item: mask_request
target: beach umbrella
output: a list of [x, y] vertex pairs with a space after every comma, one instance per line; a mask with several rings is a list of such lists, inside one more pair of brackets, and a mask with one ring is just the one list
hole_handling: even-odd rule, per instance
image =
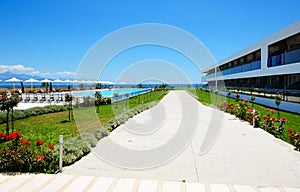
[[32, 84], [35, 82], [39, 82], [40, 81], [33, 78], [31, 78], [26, 80], [23, 82], [27, 82], [31, 83], [31, 90], [33, 88]]
[[59, 88], [59, 83], [62, 82], [63, 82], [63, 81], [59, 79], [54, 79], [56, 80], [52, 81], [57, 83], [57, 87]]
[[67, 84], [68, 89], [69, 87], [69, 83], [73, 83], [74, 81], [68, 79], [62, 82], [68, 83]]
[[13, 82], [13, 89], [15, 89], [15, 82], [22, 82], [22, 80], [18, 79], [14, 77], [12, 78], [4, 81], [7, 82]]
[[52, 81], [46, 78], [47, 79], [45, 79], [40, 82], [45, 83], [46, 83], [46, 91], [48, 88], [48, 83], [52, 82]]

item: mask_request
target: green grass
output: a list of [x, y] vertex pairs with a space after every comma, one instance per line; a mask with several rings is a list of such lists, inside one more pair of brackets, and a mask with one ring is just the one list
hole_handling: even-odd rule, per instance
[[[196, 89], [188, 89], [190, 92], [197, 96], [198, 100], [202, 103], [206, 104], [207, 105], [212, 105], [217, 106], [222, 105], [226, 100], [226, 103], [236, 103], [234, 99], [219, 95], [210, 93], [199, 89], [195, 90]], [[285, 117], [288, 121], [284, 126], [285, 128], [283, 133], [282, 140], [286, 141], [286, 142], [290, 143], [288, 129], [292, 129], [298, 131], [296, 132], [300, 132], [300, 115], [295, 114], [286, 112], [280, 110], [280, 117]], [[260, 112], [262, 116], [267, 114], [267, 110], [268, 108], [264, 106], [256, 104], [253, 104], [254, 108]], [[272, 116], [277, 117], [277, 112]]]
[[[124, 109], [127, 105], [127, 100], [112, 104], [100, 106], [100, 113], [95, 113], [95, 107], [85, 107], [74, 109], [74, 116], [77, 120], [68, 121], [68, 111], [54, 113], [36, 116], [14, 121], [15, 127], [14, 129], [20, 131], [24, 138], [24, 140], [29, 140], [33, 142], [38, 139], [42, 140], [47, 143], [51, 143], [56, 144], [58, 141], [59, 135], [64, 135], [65, 140], [74, 136], [78, 136], [80, 132], [93, 132], [118, 114], [122, 113]], [[166, 93], [165, 91], [157, 91], [149, 93], [129, 99], [129, 108], [133, 108], [137, 106], [142, 104], [142, 100], [146, 103], [154, 101], [158, 101], [163, 98]], [[6, 124], [0, 124], [0, 132], [5, 132]]]

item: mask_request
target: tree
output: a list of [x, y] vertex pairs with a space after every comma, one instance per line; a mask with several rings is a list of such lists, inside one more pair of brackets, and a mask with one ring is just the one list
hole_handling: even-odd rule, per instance
[[69, 121], [71, 121], [71, 116], [73, 116], [72, 113], [72, 102], [73, 98], [71, 94], [66, 93], [65, 96], [65, 101], [68, 102], [69, 102], [68, 110], [69, 112]]
[[81, 82], [78, 86], [80, 90], [83, 90], [85, 85], [82, 83]]
[[97, 88], [95, 89], [101, 89], [102, 88], [102, 84], [101, 83], [97, 83], [95, 87]]
[[14, 120], [13, 111], [13, 107], [17, 106], [17, 105], [19, 101], [19, 96], [17, 94], [13, 93], [10, 95], [9, 95], [5, 92], [3, 92], [0, 101], [0, 110], [2, 111], [6, 111], [7, 115], [6, 116], [6, 133], [8, 136], [9, 132], [9, 112], [12, 111], [12, 117], [11, 115], [12, 121], [12, 133], [14, 130]]
[[95, 99], [96, 113], [99, 113], [100, 111], [100, 106], [103, 101], [103, 97], [101, 93], [97, 91], [96, 91], [95, 95]]
[[274, 102], [277, 107], [277, 117], [279, 120], [280, 116], [279, 107], [283, 99], [283, 95], [280, 93], [276, 93], [276, 96], [274, 98]]
[[142, 84], [140, 83], [136, 86], [139, 88], [143, 88]]

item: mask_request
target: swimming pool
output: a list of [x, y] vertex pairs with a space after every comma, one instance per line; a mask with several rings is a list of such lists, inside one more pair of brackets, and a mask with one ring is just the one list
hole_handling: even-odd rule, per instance
[[[121, 98], [125, 96], [125, 94], [129, 93], [130, 95], [130, 97], [143, 93], [145, 93], [151, 91], [151, 89], [141, 88], [126, 88], [122, 89], [102, 90], [99, 90], [99, 91], [103, 97], [113, 97], [115, 93], [119, 95], [120, 99]], [[89, 97], [94, 97], [96, 90], [91, 90], [93, 91], [73, 91], [73, 95], [79, 97], [86, 97], [91, 96]]]

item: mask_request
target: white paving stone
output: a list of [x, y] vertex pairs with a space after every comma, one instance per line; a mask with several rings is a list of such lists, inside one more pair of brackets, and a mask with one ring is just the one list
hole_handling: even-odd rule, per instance
[[46, 174], [38, 174], [40, 175], [35, 175], [32, 180], [31, 180], [24, 185], [15, 191], [18, 192], [24, 192], [33, 191], [39, 187], [47, 181], [53, 177], [54, 177], [54, 175]]
[[300, 188], [284, 188], [285, 192], [300, 192]]
[[253, 187], [245, 185], [235, 185], [233, 186], [236, 191], [237, 192], [255, 192], [255, 189], [254, 191]]
[[0, 184], [0, 191], [9, 191], [21, 184], [27, 179], [29, 178], [28, 175], [17, 175], [19, 176], [14, 176], [10, 179], [9, 180], [4, 182]]
[[120, 179], [117, 184], [114, 190], [114, 192], [132, 192], [133, 190], [134, 185], [136, 181], [135, 179]]
[[196, 183], [187, 182], [186, 185], [186, 192], [196, 192], [194, 191], [201, 192], [205, 192], [205, 188], [204, 184]]
[[273, 187], [265, 187], [263, 188], [259, 188], [261, 192], [279, 192], [281, 191], [277, 188]]
[[87, 176], [82, 176], [78, 177], [76, 180], [75, 179], [72, 183], [66, 190], [63, 191], [67, 192], [79, 192], [84, 191], [84, 190], [87, 186], [92, 180], [95, 177]]
[[9, 176], [0, 175], [0, 185], [1, 183], [2, 182], [7, 179], [11, 177]]
[[211, 192], [230, 192], [230, 190], [227, 185], [221, 184], [210, 184]]
[[158, 185], [158, 181], [150, 180], [142, 180], [139, 185], [138, 192], [156, 192], [157, 190]]
[[94, 184], [89, 190], [89, 192], [104, 192], [108, 191], [109, 188], [112, 184], [114, 180], [114, 178], [102, 177], [98, 179], [97, 180]]
[[67, 175], [60, 175], [57, 177], [47, 185], [40, 190], [42, 192], [50, 192], [57, 191], [61, 188], [75, 176]]
[[163, 182], [162, 192], [180, 192], [181, 190], [181, 183], [179, 182], [174, 182], [167, 181]]

